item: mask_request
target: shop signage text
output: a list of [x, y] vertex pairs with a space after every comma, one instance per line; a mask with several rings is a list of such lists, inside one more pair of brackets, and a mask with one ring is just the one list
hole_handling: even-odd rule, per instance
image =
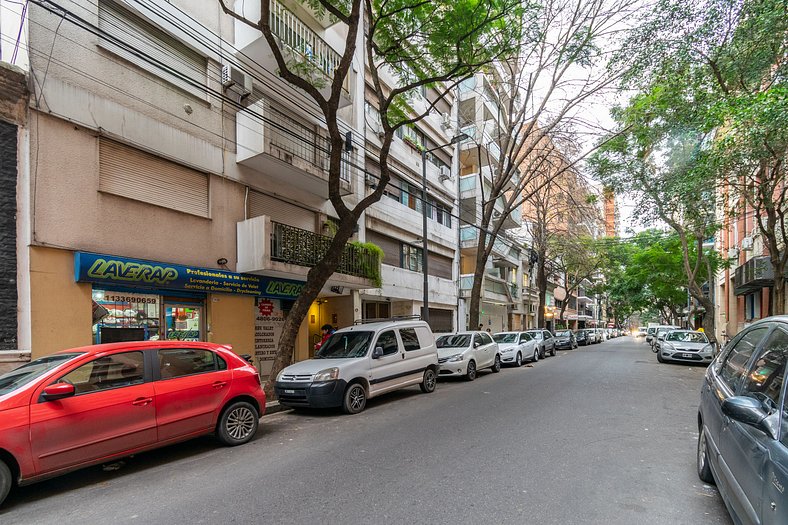
[[81, 252], [76, 252], [75, 257], [75, 281], [155, 289], [161, 289], [213, 293], [223, 293], [249, 295], [293, 300], [298, 297], [304, 285], [303, 282], [272, 278], [249, 274], [243, 274], [222, 270], [193, 267]]

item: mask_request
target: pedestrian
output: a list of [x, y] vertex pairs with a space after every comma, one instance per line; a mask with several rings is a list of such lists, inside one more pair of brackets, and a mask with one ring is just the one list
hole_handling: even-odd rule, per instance
[[484, 328], [483, 324], [479, 324], [478, 331], [483, 331], [484, 329]]
[[319, 351], [322, 346], [326, 341], [335, 331], [332, 325], [326, 324], [321, 327], [322, 335], [323, 333], [321, 341], [315, 344], [314, 348], [315, 352]]
[[491, 328], [488, 327], [486, 330], [487, 333], [491, 333]]

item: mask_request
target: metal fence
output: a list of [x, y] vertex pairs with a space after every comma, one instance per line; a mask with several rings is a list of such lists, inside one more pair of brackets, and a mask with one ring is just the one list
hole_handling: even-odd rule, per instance
[[[272, 221], [271, 246], [271, 260], [307, 267], [313, 267], [326, 255], [333, 238], [299, 228]], [[347, 243], [344, 248], [340, 265], [336, 268], [337, 273], [375, 280], [380, 274], [381, 261], [378, 254], [362, 247]]]

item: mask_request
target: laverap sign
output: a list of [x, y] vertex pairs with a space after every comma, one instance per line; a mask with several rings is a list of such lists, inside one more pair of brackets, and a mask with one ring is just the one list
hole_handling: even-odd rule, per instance
[[88, 282], [98, 284], [150, 289], [158, 289], [210, 293], [223, 293], [259, 296], [295, 301], [304, 286], [303, 282], [266, 277], [252, 274], [243, 274], [223, 270], [195, 267], [99, 254], [75, 252], [75, 281], [80, 282]]

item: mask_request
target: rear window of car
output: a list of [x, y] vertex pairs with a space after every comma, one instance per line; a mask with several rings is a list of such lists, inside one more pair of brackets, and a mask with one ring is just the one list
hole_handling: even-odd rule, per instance
[[410, 351], [419, 350], [421, 347], [420, 342], [415, 329], [413, 328], [403, 328], [399, 330], [402, 341], [405, 351]]
[[568, 330], [564, 331], [557, 331], [555, 334], [556, 337], [567, 337], [571, 336], [573, 332]]
[[159, 351], [160, 373], [161, 378], [165, 379], [210, 372], [216, 371], [219, 368], [215, 353], [208, 350], [200, 349], [164, 349]]
[[438, 348], [464, 348], [470, 346], [470, 342], [471, 334], [456, 334], [454, 335], [448, 335], [442, 336], [437, 339], [436, 344]]

